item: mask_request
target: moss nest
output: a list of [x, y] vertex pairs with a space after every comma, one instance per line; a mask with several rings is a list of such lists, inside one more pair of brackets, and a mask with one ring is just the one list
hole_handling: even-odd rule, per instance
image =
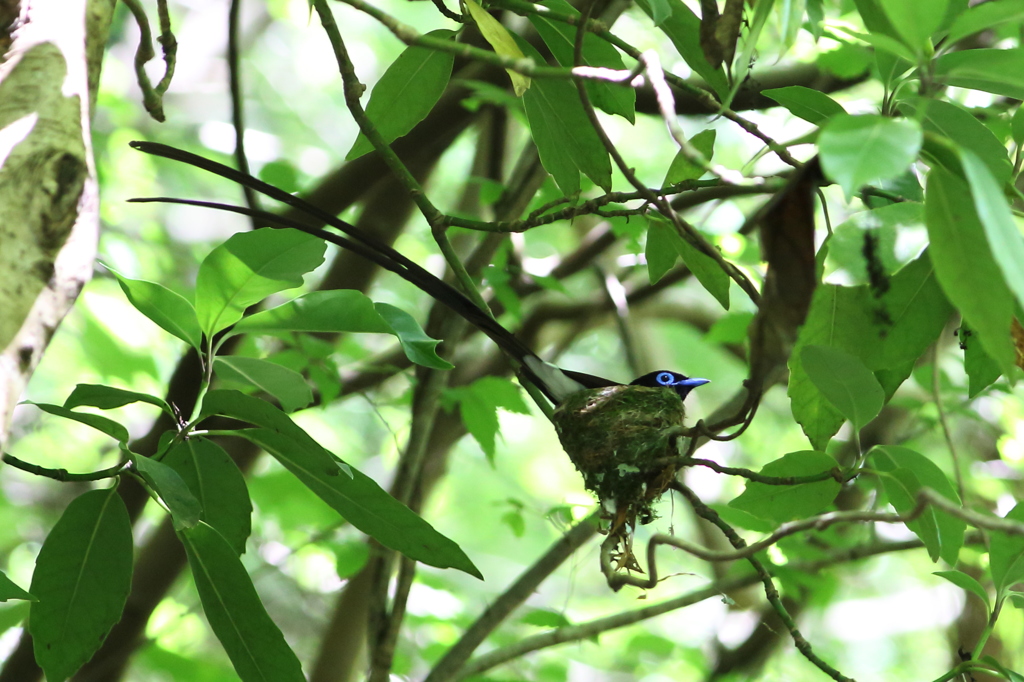
[[665, 490], [675, 474], [675, 467], [654, 467], [652, 461], [676, 455], [668, 429], [683, 424], [684, 405], [673, 389], [632, 386], [612, 386], [581, 391], [571, 395], [555, 410], [552, 420], [564, 449], [583, 476], [586, 487], [595, 493], [605, 508], [615, 510], [613, 529], [627, 523], [633, 527], [637, 518], [644, 524], [655, 518], [651, 506]]

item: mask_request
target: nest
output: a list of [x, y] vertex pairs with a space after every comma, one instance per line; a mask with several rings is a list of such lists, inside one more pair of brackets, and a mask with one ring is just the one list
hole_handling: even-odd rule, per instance
[[618, 385], [576, 392], [564, 400], [554, 412], [552, 420], [564, 449], [583, 477], [586, 487], [597, 496], [603, 508], [611, 514], [610, 534], [626, 536], [639, 519], [641, 524], [649, 523], [656, 517], [652, 507], [674, 478], [676, 465], [655, 465], [655, 461], [676, 455], [674, 427], [682, 425], [684, 415], [683, 402], [673, 389]]

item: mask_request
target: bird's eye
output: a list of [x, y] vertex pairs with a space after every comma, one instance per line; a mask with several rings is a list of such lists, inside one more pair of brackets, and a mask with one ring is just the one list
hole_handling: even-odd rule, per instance
[[656, 380], [658, 383], [665, 386], [669, 386], [675, 384], [674, 376], [669, 372], [662, 372], [657, 375]]

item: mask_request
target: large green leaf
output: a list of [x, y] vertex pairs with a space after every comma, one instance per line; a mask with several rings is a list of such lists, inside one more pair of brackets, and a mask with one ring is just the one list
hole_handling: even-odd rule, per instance
[[[607, 113], [621, 116], [633, 123], [635, 119], [635, 91], [627, 85], [587, 79], [585, 86], [594, 105]], [[529, 19], [559, 64], [568, 67], [573, 66], [573, 58], [576, 27], [546, 18], [541, 14], [530, 14]], [[589, 66], [623, 70], [625, 66], [616, 48], [593, 33], [586, 32], [583, 39], [582, 64]], [[560, 13], [578, 17], [580, 12], [564, 0], [542, 0], [540, 4]]]
[[[705, 168], [692, 162], [681, 149], [672, 160], [663, 185], [667, 186], [688, 180], [701, 178], [705, 173]], [[713, 158], [716, 130], [709, 128], [698, 133], [689, 140], [691, 146], [702, 154], [709, 163]]]
[[343, 463], [316, 442], [284, 413], [264, 401], [230, 390], [215, 390], [206, 395], [201, 416], [218, 414], [255, 424], [264, 428], [244, 430], [238, 433], [264, 448], [309, 488], [357, 528], [389, 547], [421, 562], [442, 568], [453, 567], [479, 577], [479, 572], [458, 545], [435, 530], [424, 520], [384, 491], [371, 479]]
[[399, 308], [386, 303], [376, 302], [373, 307], [384, 320], [398, 339], [407, 357], [415, 363], [429, 368], [445, 370], [454, 368], [452, 364], [437, 355], [436, 347], [441, 341], [429, 337], [416, 320], [407, 312]]
[[843, 417], [810, 380], [800, 360], [804, 346], [815, 345], [835, 347], [858, 357], [882, 382], [888, 396], [908, 376], [914, 362], [938, 337], [950, 317], [951, 307], [937, 283], [928, 255], [923, 255], [889, 278], [889, 290], [880, 298], [867, 286], [846, 287], [824, 284], [817, 287], [810, 310], [789, 360], [790, 375], [788, 391], [794, 416], [815, 448], [823, 450], [843, 423]]
[[730, 305], [729, 292], [731, 280], [728, 275], [714, 259], [700, 251], [681, 237], [670, 222], [662, 217], [652, 213], [647, 216], [649, 226], [646, 249], [650, 279], [652, 283], [656, 282], [674, 265], [676, 256], [681, 257], [688, 268], [708, 292], [712, 294], [727, 311]]
[[[502, 24], [472, 0], [466, 0], [465, 5], [481, 34], [493, 48], [496, 54], [507, 58], [518, 59], [525, 58], [521, 46]], [[516, 96], [522, 96], [531, 87], [531, 78], [510, 69], [506, 70], [512, 82]], [[543, 64], [542, 60], [534, 60], [538, 64]]]
[[[880, 477], [892, 505], [901, 514], [909, 513], [916, 505], [916, 495], [922, 487], [930, 488], [958, 506], [961, 502], [948, 478], [934, 462], [916, 451], [901, 446], [878, 446], [871, 451], [870, 456], [875, 467], [890, 475]], [[951, 565], [955, 565], [967, 525], [963, 520], [944, 512], [929, 508], [916, 520], [906, 525], [918, 535], [925, 544], [934, 562], [941, 558]]]
[[919, 53], [925, 50], [931, 36], [941, 25], [946, 13], [948, 0], [879, 0], [879, 3], [886, 13], [894, 27], [907, 45]]
[[170, 512], [175, 529], [180, 530], [193, 527], [200, 520], [201, 508], [200, 503], [191, 491], [177, 471], [162, 462], [146, 457], [138, 456], [133, 461], [136, 469], [146, 482], [160, 497]]
[[103, 416], [85, 412], [74, 411], [61, 406], [43, 403], [35, 403], [31, 401], [26, 401], [27, 404], [33, 404], [44, 412], [89, 426], [113, 438], [121, 443], [127, 443], [129, 436], [127, 428], [115, 421]]
[[495, 452], [495, 439], [499, 431], [498, 408], [522, 414], [529, 414], [530, 410], [518, 388], [508, 379], [492, 376], [481, 378], [469, 385], [450, 389], [446, 394], [447, 398], [458, 403], [463, 423], [468, 431], [478, 443], [489, 460], [493, 460]]
[[972, 399], [977, 396], [980, 392], [995, 382], [1002, 374], [1000, 367], [987, 354], [976, 336], [967, 323], [961, 323], [958, 333], [960, 346], [964, 354], [964, 370], [968, 377], [968, 397]]
[[385, 491], [374, 481], [355, 469], [351, 469], [351, 476], [342, 474], [337, 468], [332, 472], [321, 454], [327, 451], [306, 449], [279, 432], [264, 428], [243, 430], [238, 434], [257, 444], [273, 456], [319, 497], [332, 507], [347, 521], [382, 544], [420, 562], [440, 568], [455, 568], [482, 579], [482, 575], [457, 544], [438, 532], [427, 522]]
[[[454, 61], [454, 54], [413, 45], [406, 48], [384, 73], [373, 89], [365, 109], [366, 114], [386, 142], [390, 143], [406, 134], [430, 112], [448, 85]], [[373, 145], [361, 132], [345, 158], [350, 161], [373, 150]], [[440, 39], [447, 39], [455, 35], [452, 31], [440, 29], [429, 32], [427, 36]]]
[[[580, 190], [579, 173], [582, 172], [607, 192], [611, 190], [611, 164], [608, 153], [584, 111], [577, 89], [571, 82], [558, 79], [537, 79], [523, 97], [524, 104], [531, 132], [543, 165], [553, 177], [560, 190], [568, 196]], [[519, 44], [526, 55], [539, 63], [544, 63], [541, 55], [525, 41], [519, 39]]]
[[780, 88], [763, 90], [761, 94], [774, 100], [798, 117], [819, 126], [835, 115], [847, 113], [843, 106], [824, 93], [802, 86], [787, 86]]
[[136, 402], [144, 402], [160, 407], [168, 416], [174, 414], [169, 405], [161, 398], [151, 395], [103, 385], [85, 384], [78, 384], [65, 401], [63, 407], [69, 410], [82, 406], [90, 406], [102, 409], [112, 409]]
[[[990, 568], [997, 593], [997, 598], [1003, 594], [1017, 582], [1024, 581], [1024, 536], [1007, 534], [993, 531], [990, 535], [989, 553], [990, 557]], [[1019, 503], [1004, 516], [1006, 520], [1024, 523], [1024, 503]]]
[[114, 488], [87, 492], [72, 501], [45, 540], [38, 555], [30, 590], [38, 599], [30, 608], [29, 631], [32, 636], [36, 659], [50, 682], [64, 681], [91, 658], [121, 616], [131, 584], [133, 543], [131, 525], [126, 507]]
[[0, 602], [6, 602], [9, 600], [21, 600], [36, 601], [37, 598], [16, 584], [4, 573], [0, 571]]
[[1024, 99], [1024, 48], [1012, 49], [975, 49], [949, 52], [939, 57], [933, 62], [934, 72], [936, 79], [948, 85], [979, 90], [1017, 99]]
[[802, 348], [801, 359], [804, 370], [810, 379], [835, 408], [852, 423], [854, 429], [859, 430], [878, 415], [884, 403], [885, 393], [875, 377], [859, 358], [832, 347], [811, 345]]
[[[706, 58], [700, 46], [700, 20], [689, 7], [680, 0], [638, 0], [638, 5], [670, 39], [685, 62], [694, 72], [707, 82], [720, 98], [728, 97], [730, 87], [724, 71], [721, 67], [713, 68]], [[662, 18], [664, 4], [670, 9], [668, 16]]]
[[273, 308], [255, 313], [239, 321], [231, 330], [231, 334], [244, 333], [267, 334], [282, 332], [337, 333], [359, 332], [392, 333], [391, 329], [375, 309], [372, 300], [360, 291], [344, 289], [311, 292]]
[[825, 174], [840, 185], [849, 198], [861, 187], [878, 181], [896, 177], [903, 173], [916, 158], [923, 141], [920, 125], [911, 120], [898, 120], [875, 115], [852, 116], [839, 113], [830, 119], [822, 129], [818, 139], [821, 162]]
[[166, 331], [184, 341], [197, 350], [201, 349], [202, 331], [195, 310], [191, 303], [182, 296], [157, 283], [126, 278], [115, 271], [111, 270], [129, 301], [140, 312]]
[[923, 126], [924, 130], [942, 135], [964, 149], [969, 149], [981, 159], [995, 177], [1003, 181], [1008, 179], [1013, 169], [1004, 145], [989, 128], [963, 107], [946, 101], [920, 98], [913, 98], [899, 104], [901, 110], [911, 117], [920, 113], [924, 115]]
[[[791, 485], [771, 485], [748, 480], [745, 491], [728, 504], [733, 507], [740, 509], [757, 517], [779, 523], [808, 517], [821, 511], [831, 505], [842, 485], [832, 477], [821, 481]], [[778, 459], [765, 465], [759, 473], [766, 476], [781, 477], [798, 477], [811, 476], [838, 468], [838, 463], [829, 455], [821, 451], [808, 450], [789, 453]]]
[[253, 387], [274, 397], [286, 412], [291, 412], [308, 406], [313, 400], [312, 391], [301, 374], [284, 366], [262, 359], [245, 357], [237, 356], [222, 356], [215, 358], [214, 365], [215, 372], [222, 379]]
[[321, 239], [290, 228], [280, 229], [265, 228], [234, 235], [213, 250], [200, 265], [196, 283], [196, 309], [201, 327], [208, 337], [240, 320], [246, 308], [279, 291], [300, 286], [303, 280], [302, 276], [322, 263], [326, 245]]
[[1002, 275], [987, 242], [985, 230], [975, 211], [967, 183], [940, 167], [934, 167], [929, 173], [926, 192], [926, 218], [930, 242], [930, 254], [938, 280], [946, 295], [976, 332], [987, 354], [1007, 373], [1013, 370], [1015, 354], [1009, 333], [1014, 310], [1014, 298]]
[[964, 37], [986, 30], [990, 30], [1004, 24], [1019, 24], [1024, 22], [1024, 0], [998, 0], [978, 4], [968, 9], [959, 16], [950, 28], [947, 37], [948, 43], [953, 43]]
[[161, 461], [178, 473], [201, 506], [200, 519], [221, 533], [238, 555], [244, 553], [246, 540], [250, 533], [252, 507], [244, 477], [228, 454], [214, 442], [202, 437], [192, 437], [173, 446]]
[[959, 570], [933, 572], [933, 574], [943, 578], [957, 586], [977, 596], [985, 604], [987, 611], [991, 609], [990, 599], [988, 594], [984, 587], [973, 577]]
[[1007, 284], [1016, 297], [1018, 305], [1024, 305], [1024, 240], [1002, 188], [1002, 183], [997, 181], [983, 161], [971, 149], [963, 148], [959, 154], [971, 191], [976, 212], [982, 223], [989, 246]]
[[359, 291], [351, 290], [331, 290], [312, 292], [274, 308], [251, 315], [238, 322], [229, 333], [274, 334], [284, 332], [337, 333], [388, 333], [397, 337], [409, 359], [418, 364], [436, 369], [452, 369], [452, 365], [438, 356], [435, 350], [440, 341], [428, 337], [414, 317], [387, 303], [375, 303]]
[[220, 641], [243, 682], [306, 682], [299, 661], [286, 642], [281, 632], [265, 610], [250, 578], [234, 550], [214, 528], [202, 522], [193, 527], [179, 532], [179, 537], [184, 547], [204, 612], [212, 630]]

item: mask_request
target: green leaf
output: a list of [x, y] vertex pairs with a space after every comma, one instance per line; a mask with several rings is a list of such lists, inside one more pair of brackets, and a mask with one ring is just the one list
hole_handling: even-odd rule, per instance
[[572, 622], [563, 613], [546, 609], [532, 609], [523, 615], [520, 619], [520, 623], [546, 628], [555, 628], [571, 626]]
[[332, 474], [320, 453], [327, 453], [318, 445], [316, 450], [303, 447], [279, 432], [268, 429], [246, 429], [238, 434], [257, 444], [273, 456], [319, 497], [333, 508], [352, 525], [384, 545], [420, 562], [440, 568], [456, 568], [481, 579], [481, 574], [457, 544], [438, 532], [427, 522], [378, 486], [373, 480], [356, 470], [351, 469], [351, 476], [343, 476], [337, 466]]
[[201, 327], [208, 337], [240, 320], [246, 308], [279, 291], [301, 286], [304, 274], [318, 267], [323, 261], [326, 244], [318, 238], [290, 228], [284, 229], [262, 228], [254, 231], [235, 234], [211, 252], [199, 267], [196, 285], [196, 309]]
[[649, 13], [655, 26], [660, 27], [665, 20], [671, 15], [673, 10], [672, 6], [668, 0], [648, 0], [650, 11]]
[[959, 330], [960, 345], [964, 352], [964, 370], [969, 379], [968, 390], [968, 397], [972, 399], [998, 379], [1001, 375], [1000, 367], [988, 356], [975, 334], [966, 323], [962, 323]]
[[754, 312], [733, 312], [720, 317], [712, 326], [704, 336], [705, 341], [710, 343], [731, 344], [742, 344], [748, 337], [750, 325], [754, 318]]
[[[901, 40], [885, 34], [875, 33], [861, 33], [839, 25], [834, 27], [840, 32], [874, 47], [878, 53], [882, 53], [901, 62], [905, 62], [906, 66], [912, 66], [917, 60], [914, 52], [904, 45]], [[895, 63], [892, 68], [897, 68]], [[901, 64], [898, 68], [903, 68]]]
[[926, 219], [930, 242], [930, 255], [943, 291], [976, 333], [987, 354], [1008, 374], [1014, 366], [1015, 353], [1010, 336], [1011, 321], [1014, 313], [1014, 298], [1004, 279], [988, 245], [984, 228], [975, 211], [969, 186], [962, 180], [940, 167], [933, 167], [928, 176], [926, 194]]
[[[791, 485], [771, 485], [748, 480], [744, 492], [731, 501], [729, 505], [760, 518], [779, 523], [810, 517], [828, 507], [833, 502], [842, 485], [832, 477], [821, 481]], [[790, 453], [765, 465], [759, 473], [766, 476], [781, 477], [795, 477], [810, 476], [838, 468], [838, 463], [829, 455], [821, 451], [807, 450]]]
[[881, 376], [886, 372], [886, 387], [894, 390], [893, 384], [905, 379], [914, 362], [940, 334], [951, 314], [951, 307], [937, 284], [930, 260], [923, 255], [899, 271], [891, 278], [889, 291], [879, 299], [868, 286], [846, 287], [823, 284], [816, 289], [808, 315], [789, 360], [790, 375], [788, 391], [794, 416], [815, 448], [822, 451], [844, 421], [843, 417], [822, 394], [809, 378], [801, 362], [802, 348], [809, 345], [827, 345], [857, 356], [867, 367]]
[[357, 290], [337, 289], [311, 292], [276, 307], [250, 315], [238, 322], [229, 333], [271, 334], [282, 332], [332, 333], [368, 332], [373, 333], [393, 333], [392, 329], [381, 317], [370, 298]]
[[[481, 33], [497, 54], [507, 58], [520, 59], [526, 58], [517, 42], [504, 26], [472, 0], [465, 0], [465, 5]], [[523, 96], [531, 86], [531, 78], [507, 68], [516, 96]], [[543, 60], [534, 58], [534, 63], [543, 64]]]
[[441, 342], [428, 336], [413, 317], [403, 310], [389, 304], [379, 302], [374, 304], [375, 309], [391, 329], [393, 334], [397, 337], [407, 357], [414, 363], [430, 368], [444, 370], [451, 369], [455, 366], [437, 355], [436, 346]]
[[493, 461], [495, 450], [495, 438], [499, 431], [498, 408], [522, 414], [529, 414], [530, 410], [517, 386], [507, 379], [496, 377], [484, 377], [469, 385], [451, 389], [446, 392], [447, 398], [458, 403], [463, 423], [468, 431], [478, 443], [489, 460]]
[[1018, 24], [1024, 22], [1024, 0], [996, 0], [998, 1], [981, 3], [969, 8], [956, 19], [949, 30], [946, 40], [950, 44], [970, 35], [986, 30], [990, 30], [1008, 23]]
[[649, 228], [646, 251], [648, 258], [649, 277], [653, 283], [660, 279], [674, 264], [676, 254], [682, 258], [684, 263], [706, 290], [713, 295], [724, 308], [728, 311], [730, 303], [729, 297], [730, 277], [714, 259], [700, 251], [680, 236], [672, 224], [661, 216], [651, 213], [647, 215]]
[[375, 303], [359, 291], [351, 290], [330, 290], [313, 292], [271, 309], [246, 317], [233, 327], [230, 333], [270, 334], [295, 331], [314, 333], [388, 333], [397, 337], [410, 360], [418, 364], [437, 369], [452, 369], [452, 365], [438, 356], [434, 350], [440, 342], [427, 336], [415, 319], [400, 309], [385, 303]]
[[301, 374], [278, 364], [265, 360], [234, 355], [215, 357], [214, 368], [220, 378], [257, 388], [276, 398], [286, 412], [291, 412], [308, 406], [313, 400], [312, 391]]
[[905, 201], [855, 213], [846, 221], [834, 228], [827, 242], [827, 262], [826, 273], [830, 274], [839, 268], [848, 274], [855, 284], [865, 284], [870, 281], [869, 272], [870, 263], [865, 255], [866, 240], [872, 239], [874, 262], [886, 277], [897, 271], [901, 264], [896, 253], [897, 236], [905, 229], [924, 228], [923, 203]]
[[252, 507], [244, 477], [228, 454], [217, 444], [202, 437], [192, 437], [173, 446], [161, 461], [179, 474], [201, 506], [200, 519], [214, 528], [223, 536], [238, 555], [244, 553], [246, 540], [250, 533]]
[[885, 394], [875, 377], [859, 358], [832, 347], [809, 345], [802, 349], [801, 362], [809, 378], [838, 411], [851, 421], [854, 429], [859, 430], [878, 415], [884, 403]]
[[[1018, 147], [1024, 144], [1024, 106], [1018, 106], [1013, 115], [1011, 121], [1011, 132], [1013, 140]], [[1024, 0], [1020, 1], [1024, 4]]]
[[276, 682], [305, 682], [299, 661], [286, 642], [282, 634], [264, 608], [250, 578], [234, 550], [215, 529], [203, 522], [178, 534], [187, 554], [188, 561], [207, 620], [243, 682]]
[[[900, 446], [877, 446], [869, 454], [876, 468], [890, 475], [880, 477], [891, 504], [901, 514], [908, 514], [916, 505], [916, 496], [922, 487], [930, 488], [955, 504], [960, 505], [960, 499], [948, 478], [936, 464], [920, 453]], [[967, 525], [963, 520], [933, 508], [928, 508], [918, 519], [906, 525], [925, 543], [934, 562], [941, 558], [951, 565], [955, 565]]]
[[[659, 0], [655, 2], [648, 0], [638, 0], [637, 4], [669, 38], [687, 65], [708, 84], [721, 99], [729, 95], [730, 87], [723, 68], [713, 68], [706, 58], [700, 46], [700, 20], [689, 7], [680, 0]], [[658, 6], [663, 3], [669, 7], [670, 14], [662, 20], [666, 11]]]
[[93, 428], [113, 438], [121, 443], [127, 443], [129, 436], [128, 430], [121, 424], [104, 416], [83, 412], [76, 412], [61, 406], [43, 403], [35, 403], [31, 401], [25, 401], [25, 403], [34, 405], [44, 412], [84, 424]]
[[[413, 45], [406, 48], [384, 73], [373, 89], [365, 109], [365, 113], [387, 144], [406, 134], [428, 115], [447, 87], [452, 71], [454, 60], [454, 54]], [[373, 150], [371, 142], [361, 132], [345, 159], [353, 160]], [[455, 35], [452, 31], [440, 29], [424, 34], [431, 38], [448, 39]]]
[[69, 410], [82, 406], [89, 406], [101, 409], [112, 409], [136, 402], [145, 402], [159, 407], [167, 414], [173, 416], [173, 412], [167, 403], [162, 399], [156, 396], [103, 385], [87, 384], [78, 384], [65, 401], [63, 407]]
[[[689, 160], [681, 149], [674, 158], [670, 166], [663, 184], [667, 186], [688, 180], [695, 180], [704, 175], [705, 169]], [[708, 128], [698, 133], [690, 139], [691, 146], [701, 153], [706, 160], [710, 162], [713, 156], [716, 137], [716, 130]]]
[[[990, 568], [998, 600], [1002, 594], [1016, 583], [1024, 580], [1024, 536], [1008, 534], [992, 531], [990, 535], [989, 553], [990, 557]], [[1006, 520], [1024, 523], [1024, 503], [1019, 503], [1004, 516]], [[36, 593], [34, 589], [29, 588], [31, 592]]]
[[[584, 85], [594, 105], [607, 113], [621, 116], [633, 123], [635, 119], [635, 91], [626, 85], [592, 80], [587, 80]], [[572, 67], [576, 28], [567, 24], [546, 18], [543, 14], [530, 14], [529, 19], [559, 64], [566, 67]], [[625, 69], [622, 59], [616, 48], [593, 33], [587, 32], [584, 36], [582, 56], [582, 63], [587, 66], [621, 70]], [[543, 0], [539, 4], [563, 14], [578, 17], [580, 12], [564, 0]]]
[[968, 592], [977, 596], [982, 600], [989, 612], [991, 610], [991, 606], [988, 593], [977, 580], [962, 571], [956, 570], [934, 572], [933, 574], [943, 578]]
[[[577, 90], [570, 82], [558, 79], [538, 79], [523, 97], [528, 122], [544, 168], [552, 175], [560, 190], [567, 195], [573, 195], [580, 190], [579, 175], [581, 171], [607, 192], [611, 190], [611, 164], [608, 153], [583, 109]], [[537, 63], [544, 63], [540, 54], [525, 41], [519, 40], [522, 50]]]
[[880, 0], [880, 4], [896, 29], [907, 45], [919, 53], [923, 51], [929, 43], [930, 36], [939, 28], [945, 16], [948, 0], [928, 0], [924, 2], [917, 0]]
[[816, 125], [821, 125], [835, 115], [847, 113], [840, 104], [824, 93], [802, 86], [788, 86], [786, 87], [763, 90], [761, 94], [777, 102], [796, 116]]
[[6, 602], [9, 600], [18, 600], [39, 601], [36, 597], [23, 589], [15, 583], [4, 573], [0, 571], [0, 602]]
[[822, 128], [818, 141], [822, 167], [826, 175], [840, 185], [849, 199], [862, 186], [898, 176], [903, 173], [916, 158], [923, 141], [920, 125], [910, 120], [898, 120], [875, 115], [852, 116], [848, 115], [836, 115]]
[[148, 457], [138, 456], [133, 461], [136, 469], [146, 482], [160, 497], [170, 511], [175, 531], [193, 527], [200, 521], [201, 505], [180, 475], [172, 468], [161, 462]]
[[969, 149], [981, 159], [995, 177], [1002, 181], [1008, 180], [1013, 169], [1004, 145], [989, 128], [968, 111], [956, 104], [940, 100], [928, 100], [921, 98], [913, 98], [900, 104], [900, 110], [910, 116], [914, 116], [921, 112], [925, 117], [923, 123], [924, 130], [942, 135], [964, 149]]
[[86, 492], [71, 502], [45, 540], [37, 557], [30, 592], [38, 598], [30, 607], [29, 631], [32, 636], [36, 660], [51, 682], [64, 681], [89, 660], [102, 644], [110, 630], [121, 617], [131, 584], [133, 539], [130, 520], [123, 502], [114, 488]]
[[197, 350], [201, 350], [202, 332], [195, 309], [187, 299], [157, 283], [127, 278], [115, 271], [111, 270], [130, 303], [140, 312], [167, 332], [184, 341]]
[[932, 62], [936, 79], [947, 85], [978, 90], [1017, 99], [1024, 99], [1024, 48], [1012, 49], [973, 49], [946, 53]]
[[268, 402], [231, 390], [219, 389], [208, 392], [203, 402], [200, 419], [213, 415], [230, 417], [269, 429], [283, 436], [293, 444], [295, 452], [303, 456], [302, 466], [311, 471], [311, 475], [333, 477], [343, 474], [348, 478], [352, 478], [352, 471], [350, 467], [321, 446], [282, 411]]
[[960, 151], [961, 161], [970, 187], [976, 211], [984, 228], [990, 249], [1003, 274], [1004, 280], [1016, 297], [1018, 304], [1024, 304], [1024, 270], [1020, 267], [1024, 260], [1024, 240], [999, 182], [977, 155], [965, 148]]

